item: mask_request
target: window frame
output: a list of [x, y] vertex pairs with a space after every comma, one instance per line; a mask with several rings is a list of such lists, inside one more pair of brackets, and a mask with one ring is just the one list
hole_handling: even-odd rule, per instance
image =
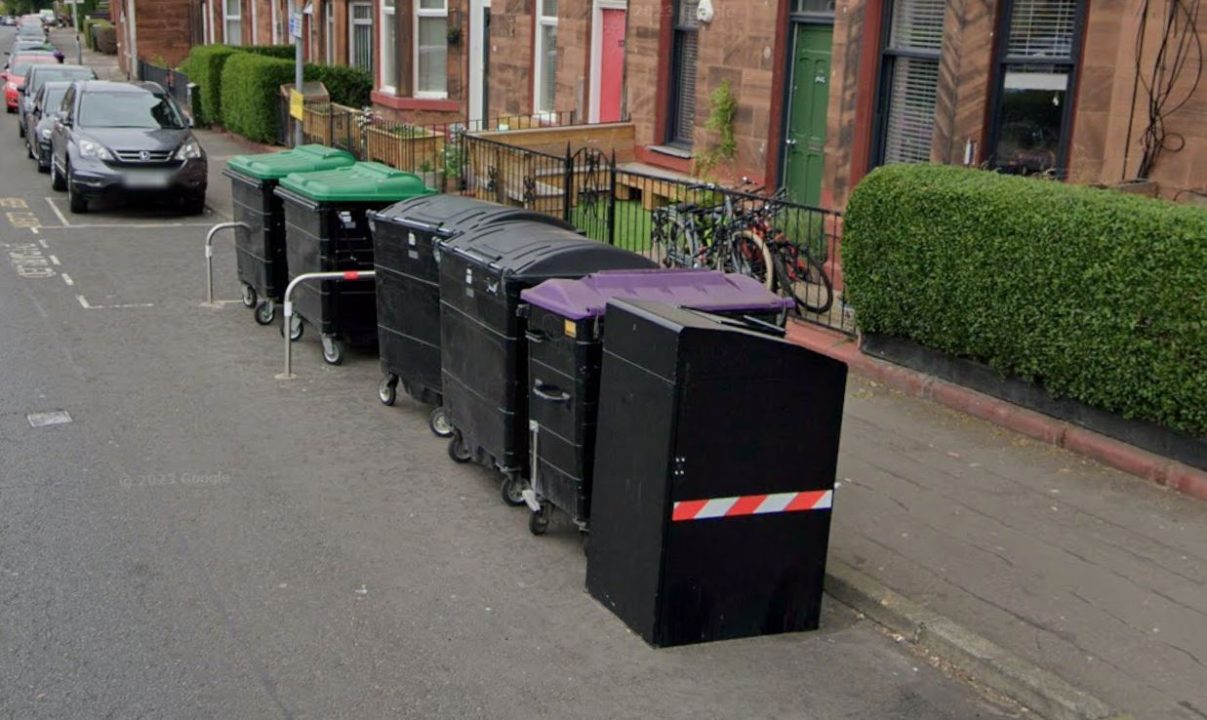
[[[398, 0], [379, 0], [378, 9], [378, 16], [380, 20], [380, 27], [377, 35], [380, 51], [380, 57], [379, 70], [376, 76], [376, 84], [379, 91], [390, 94], [397, 94], [400, 76], [398, 65], [397, 21], [398, 11]], [[395, 44], [390, 50], [391, 62], [387, 62], [388, 34], [391, 22], [395, 26]], [[394, 75], [392, 84], [386, 83], [386, 76], [390, 71]], [[414, 0], [417, 7], [419, 0]]]
[[[538, 117], [547, 117], [556, 115], [556, 62], [552, 68], [554, 87], [553, 97], [549, 98], [551, 106], [547, 108], [541, 106], [541, 98], [543, 82], [543, 74], [546, 69], [543, 27], [552, 27], [556, 33], [558, 26], [558, 15], [549, 16], [544, 14], [544, 0], [536, 0], [533, 43], [534, 55], [533, 80], [533, 116]], [[566, 0], [557, 0], [559, 13], [561, 8], [560, 3]]]
[[1085, 38], [1088, 10], [1088, 0], [1072, 0], [1075, 4], [1072, 42], [1068, 58], [1046, 59], [1040, 61], [1008, 55], [1013, 12], [1016, 0], [1001, 0], [998, 16], [994, 24], [995, 42], [992, 65], [993, 78], [983, 158], [987, 167], [997, 169], [996, 156], [1001, 137], [1005, 77], [1010, 66], [1033, 64], [1067, 68], [1069, 81], [1065, 91], [1066, 101], [1062, 109], [1061, 136], [1057, 146], [1056, 161], [1051, 174], [1062, 181], [1067, 178], [1072, 144], [1073, 124]]
[[693, 126], [690, 130], [690, 135], [685, 139], [678, 136], [678, 119], [681, 94], [679, 83], [683, 71], [680, 50], [680, 44], [684, 35], [690, 32], [695, 35], [696, 45], [696, 76], [694, 86], [698, 96], [700, 23], [686, 26], [680, 24], [681, 4], [685, 0], [672, 0], [670, 61], [671, 68], [667, 98], [667, 116], [664, 141], [666, 146], [688, 151], [693, 150], [696, 114], [693, 109]]
[[[223, 22], [223, 44], [234, 46], [242, 46], [243, 42], [242, 31], [242, 0], [223, 0], [222, 4]], [[232, 20], [238, 22], [240, 31], [239, 36], [233, 43], [229, 31]], [[236, 8], [236, 14], [231, 14], [230, 9], [232, 5]]]
[[[412, 65], [413, 97], [424, 99], [446, 99], [448, 95], [448, 74], [449, 52], [447, 37], [447, 32], [449, 17], [449, 0], [442, 0], [444, 6], [440, 9], [422, 8], [422, 0], [413, 0]], [[444, 44], [445, 60], [445, 89], [441, 91], [423, 90], [420, 80], [420, 40], [419, 27], [421, 18], [436, 18], [445, 20], [446, 36]]]
[[[353, 0], [346, 5], [347, 15], [348, 52], [347, 65], [351, 67], [359, 67], [356, 63], [357, 54], [356, 33], [357, 27], [366, 25], [370, 28], [369, 39], [369, 57], [370, 67], [366, 69], [371, 74], [375, 73], [374, 50], [376, 35], [373, 31], [374, 2], [370, 0]], [[355, 19], [355, 10], [357, 6], [369, 8], [369, 18]]]
[[[902, 59], [924, 60], [934, 62], [937, 70], [941, 68], [942, 58], [942, 46], [937, 50], [904, 49], [892, 47], [892, 36], [894, 13], [900, 0], [884, 0], [878, 60], [872, 146], [869, 155], [869, 170], [885, 164], [885, 153], [887, 149], [889, 112], [891, 108], [892, 82], [897, 60]], [[940, 26], [940, 35], [943, 36], [944, 28]], [[938, 85], [936, 81], [936, 101], [938, 93]]]

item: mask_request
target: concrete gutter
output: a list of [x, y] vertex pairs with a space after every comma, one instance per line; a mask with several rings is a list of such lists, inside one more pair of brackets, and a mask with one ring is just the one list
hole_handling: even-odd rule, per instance
[[1130, 720], [1131, 716], [1116, 711], [1097, 698], [1075, 688], [1054, 674], [1029, 663], [982, 637], [965, 629], [948, 619], [892, 591], [858, 570], [830, 558], [825, 579], [826, 593], [914, 644], [941, 658], [976, 682], [1010, 698], [1046, 720]]

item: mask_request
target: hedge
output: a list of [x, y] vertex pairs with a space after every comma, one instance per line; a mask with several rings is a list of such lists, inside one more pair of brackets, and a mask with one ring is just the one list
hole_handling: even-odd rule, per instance
[[94, 18], [85, 18], [82, 24], [82, 30], [86, 46], [90, 49], [95, 51], [99, 51], [93, 29], [112, 28], [113, 24], [107, 20]]
[[228, 129], [254, 141], [268, 143], [275, 142], [278, 136], [279, 86], [294, 80], [294, 62], [250, 53], [240, 52], [231, 56], [227, 61], [222, 74], [221, 87], [222, 124]]
[[945, 166], [901, 165], [880, 168], [866, 177], [851, 196], [846, 213], [842, 253], [847, 300], [853, 304], [861, 331], [906, 338], [946, 354], [985, 362], [1002, 373], [1036, 382], [1055, 397], [1068, 397], [1131, 419], [1152, 421], [1197, 437], [1207, 436], [1207, 210], [1103, 190]]
[[240, 52], [237, 48], [223, 45], [202, 45], [193, 47], [180, 68], [198, 88], [192, 99], [192, 112], [197, 125], [206, 126], [222, 121], [221, 108], [221, 76], [228, 58]]
[[[198, 125], [208, 125], [219, 122], [230, 127], [224, 116], [222, 104], [225, 93], [222, 86], [223, 70], [229, 58], [236, 54], [250, 54], [256, 57], [289, 61], [291, 70], [283, 83], [293, 83], [293, 46], [245, 46], [207, 45], [194, 47], [180, 68], [199, 88], [193, 99], [193, 112]], [[372, 81], [368, 73], [356, 68], [307, 64], [304, 69], [305, 79], [322, 81], [328, 89], [333, 102], [360, 108], [369, 104]], [[274, 111], [271, 137], [275, 138], [276, 116]], [[278, 89], [274, 87], [271, 96], [273, 103], [278, 96]], [[273, 69], [273, 77], [281, 77], [278, 70]], [[254, 67], [270, 67], [265, 64]]]
[[96, 50], [101, 53], [109, 55], [115, 55], [118, 49], [116, 28], [111, 24], [108, 23], [102, 24], [97, 23], [94, 27]]
[[370, 97], [373, 83], [369, 74], [362, 69], [343, 66], [307, 65], [305, 69], [306, 80], [315, 80], [323, 82], [333, 103], [356, 108], [361, 108], [370, 104]]

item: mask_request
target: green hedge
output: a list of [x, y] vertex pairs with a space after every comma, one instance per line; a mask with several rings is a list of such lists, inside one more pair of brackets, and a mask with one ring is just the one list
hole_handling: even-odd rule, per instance
[[1131, 419], [1152, 421], [1197, 436], [1207, 436], [1207, 210], [1097, 189], [944, 166], [900, 165], [876, 169], [856, 188], [847, 207], [843, 243], [845, 291], [862, 331], [903, 337], [948, 354], [985, 362], [1003, 373], [1037, 382], [1055, 397], [1069, 397]]
[[343, 66], [307, 65], [305, 69], [306, 80], [315, 80], [323, 82], [329, 93], [331, 102], [360, 109], [370, 104], [370, 96], [373, 84], [370, 75], [362, 69]]
[[255, 141], [268, 143], [277, 141], [280, 86], [294, 81], [294, 63], [281, 59], [241, 52], [233, 55], [227, 60], [222, 74], [221, 87], [222, 123], [227, 129]]
[[[195, 46], [180, 68], [198, 88], [193, 99], [193, 114], [198, 124], [204, 126], [219, 122], [234, 130], [226, 119], [222, 99], [226, 94], [223, 86], [224, 68], [228, 60], [236, 54], [245, 54], [265, 59], [289, 62], [290, 71], [282, 83], [293, 83], [293, 46], [252, 46], [238, 47], [223, 45]], [[323, 66], [307, 64], [304, 69], [306, 80], [320, 80], [327, 87], [333, 102], [354, 107], [362, 107], [369, 104], [372, 82], [370, 75], [361, 69], [338, 66]], [[252, 64], [251, 68], [270, 68], [272, 78], [283, 78], [278, 65]], [[276, 138], [276, 114], [274, 110], [271, 128], [256, 132], [257, 137], [268, 135]], [[268, 87], [257, 79], [239, 78], [262, 88]], [[277, 103], [278, 89], [274, 86], [270, 100]], [[263, 100], [269, 100], [269, 94], [265, 93]], [[255, 115], [260, 110], [251, 110]]]
[[198, 88], [192, 99], [192, 112], [197, 125], [208, 126], [222, 121], [221, 96], [221, 80], [223, 69], [228, 59], [239, 52], [238, 49], [223, 45], [203, 45], [193, 47], [180, 68]]
[[295, 48], [291, 45], [257, 45], [255, 46], [239, 46], [240, 50], [270, 57], [280, 58], [294, 60], [295, 56]]
[[114, 27], [112, 23], [104, 19], [84, 18], [82, 25], [82, 31], [85, 44], [90, 50], [99, 51], [93, 31], [93, 28], [101, 29]]

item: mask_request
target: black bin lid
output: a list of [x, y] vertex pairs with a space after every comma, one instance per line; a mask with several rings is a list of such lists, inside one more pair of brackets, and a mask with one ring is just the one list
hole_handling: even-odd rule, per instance
[[574, 227], [560, 219], [528, 209], [502, 205], [466, 196], [440, 194], [413, 198], [401, 201], [370, 215], [372, 220], [437, 233], [445, 238], [495, 222], [526, 220], [541, 223], [574, 231]]
[[652, 268], [657, 266], [654, 261], [627, 250], [589, 239], [562, 227], [528, 221], [515, 221], [489, 225], [440, 243], [441, 251], [462, 257], [472, 264], [489, 270], [499, 277], [527, 281], [556, 277], [578, 277], [602, 270]]

